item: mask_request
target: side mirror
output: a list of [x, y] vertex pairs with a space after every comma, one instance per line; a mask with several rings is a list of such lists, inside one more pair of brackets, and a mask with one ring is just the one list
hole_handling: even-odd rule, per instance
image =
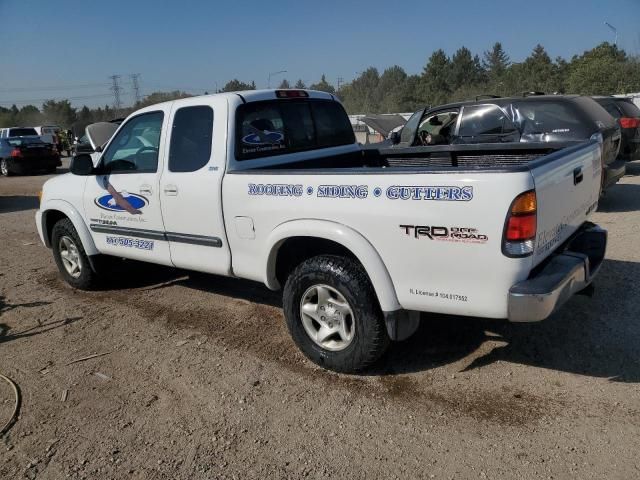
[[75, 175], [84, 176], [91, 175], [94, 171], [93, 161], [90, 155], [85, 153], [77, 155], [73, 157], [70, 163], [70, 172]]
[[394, 131], [393, 133], [392, 131], [389, 137], [392, 145], [396, 145], [400, 143], [400, 132], [398, 131]]

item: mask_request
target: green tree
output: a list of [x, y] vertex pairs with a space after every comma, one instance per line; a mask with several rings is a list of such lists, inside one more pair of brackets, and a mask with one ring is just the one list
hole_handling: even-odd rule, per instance
[[446, 103], [451, 92], [450, 77], [450, 61], [444, 50], [440, 49], [433, 52], [423, 70], [421, 78], [421, 91], [420, 98], [427, 104], [436, 105]]
[[491, 49], [484, 52], [482, 66], [487, 73], [491, 81], [498, 81], [503, 76], [510, 64], [510, 60], [501, 43], [500, 42], [496, 42]]
[[225, 84], [223, 88], [219, 91], [224, 92], [231, 92], [247, 90], [255, 90], [255, 82], [252, 81], [250, 84], [242, 82], [237, 79], [233, 79]]
[[299, 89], [305, 89], [306, 87], [304, 82], [300, 79], [296, 82], [294, 88]]
[[279, 86], [277, 87], [280, 89], [287, 89], [291, 88], [289, 81], [287, 79], [283, 79]]
[[[144, 97], [135, 107], [137, 109], [147, 106], [177, 99], [191, 97], [192, 95], [180, 90], [174, 90], [176, 91], [164, 92], [154, 92]], [[116, 113], [107, 106], [105, 106], [104, 116], [113, 115]], [[114, 117], [109, 118], [105, 118], [95, 121], [108, 121]]]
[[327, 82], [325, 74], [322, 74], [320, 82], [313, 84], [308, 89], [321, 91], [330, 93], [335, 94], [335, 89], [332, 85]]
[[76, 119], [76, 111], [70, 104], [69, 100], [63, 100], [59, 101], [53, 100], [47, 100], [42, 107], [43, 122], [54, 124], [66, 129], [72, 126]]
[[605, 42], [579, 56], [574, 56], [568, 67], [567, 89], [572, 92], [593, 95], [630, 92], [640, 90], [640, 79], [637, 61], [628, 58], [625, 52], [614, 45]]
[[395, 65], [383, 71], [378, 81], [376, 97], [379, 103], [378, 113], [391, 113], [400, 111], [400, 106], [403, 102], [404, 89], [407, 78], [406, 72], [399, 65]]
[[43, 120], [42, 115], [38, 108], [33, 105], [26, 105], [22, 107], [17, 115], [16, 122], [17, 125], [30, 126], [36, 126], [41, 125]]

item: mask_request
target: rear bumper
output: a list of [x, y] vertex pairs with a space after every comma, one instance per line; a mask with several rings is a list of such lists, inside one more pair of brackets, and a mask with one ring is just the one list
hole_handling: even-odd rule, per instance
[[61, 165], [60, 157], [56, 156], [51, 156], [47, 157], [24, 158], [14, 159], [8, 159], [8, 167], [12, 172], [21, 173], [47, 169], [59, 166]]
[[604, 172], [604, 189], [605, 189], [613, 185], [621, 178], [625, 175], [626, 171], [626, 161], [622, 159], [617, 159], [609, 164], [605, 165]]
[[605, 255], [607, 239], [607, 232], [596, 225], [590, 225], [579, 232], [560, 253], [554, 254], [544, 266], [530, 278], [512, 286], [509, 292], [508, 309], [508, 319], [513, 322], [534, 322], [544, 320], [576, 293], [586, 288], [593, 280], [599, 270]]

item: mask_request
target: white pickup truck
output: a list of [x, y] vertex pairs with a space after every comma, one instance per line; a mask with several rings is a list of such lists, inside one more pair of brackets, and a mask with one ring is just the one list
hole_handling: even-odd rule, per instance
[[52, 252], [64, 280], [79, 289], [95, 287], [106, 255], [263, 282], [269, 289], [283, 289], [283, 304], [288, 327], [296, 344], [312, 361], [332, 370], [351, 372], [368, 367], [382, 355], [391, 340], [404, 340], [417, 329], [420, 311], [523, 321], [542, 321], [573, 294], [587, 289], [605, 257], [606, 232], [586, 220], [598, 203], [601, 173], [600, 144], [596, 140], [556, 150], [551, 145], [471, 145], [434, 147], [389, 154], [363, 149], [357, 144], [346, 113], [333, 94], [300, 90], [271, 90], [220, 94], [183, 99], [146, 107], [128, 116], [94, 162], [87, 154], [74, 157], [70, 173], [46, 181], [35, 220], [41, 239]]

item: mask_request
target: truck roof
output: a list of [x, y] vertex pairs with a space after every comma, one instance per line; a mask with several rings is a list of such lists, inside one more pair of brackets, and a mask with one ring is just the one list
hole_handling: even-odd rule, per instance
[[235, 99], [239, 98], [246, 102], [251, 102], [269, 100], [277, 100], [276, 91], [292, 91], [296, 92], [303, 91], [307, 93], [309, 98], [316, 99], [331, 100], [338, 101], [336, 96], [326, 92], [304, 89], [263, 89], [261, 90], [248, 90], [233, 92], [225, 92], [186, 98], [167, 101], [145, 107], [140, 110], [147, 110], [151, 107], [155, 107], [159, 105], [165, 105], [174, 104], [179, 105], [182, 103], [190, 103], [193, 98], [202, 97], [208, 97], [215, 96]]

